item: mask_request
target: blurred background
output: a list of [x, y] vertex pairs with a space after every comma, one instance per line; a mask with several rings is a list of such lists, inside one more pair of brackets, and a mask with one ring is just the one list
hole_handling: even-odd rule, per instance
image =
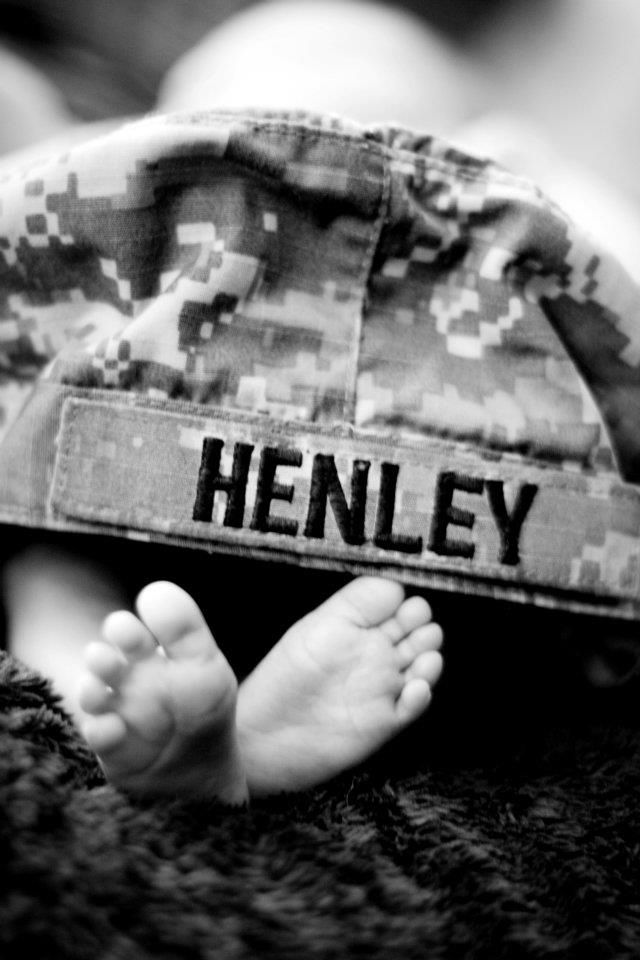
[[[8, 47], [34, 63], [60, 88], [71, 111], [85, 121], [149, 110], [153, 107], [158, 86], [167, 69], [210, 30], [241, 9], [255, 4], [256, 0], [0, 0], [0, 36]], [[395, 5], [408, 8], [463, 45], [491, 18], [498, 16], [499, 10], [521, 4], [516, 0], [409, 0]]]
[[[640, 0], [397, 0], [386, 4], [412, 13], [470, 68], [484, 94], [483, 112], [518, 120], [524, 124], [514, 165], [522, 165], [533, 139], [540, 135], [560, 157], [602, 180], [623, 198], [628, 210], [640, 221], [640, 60], [637, 50], [640, 33]], [[166, 71], [206, 35], [241, 10], [260, 4], [260, 0], [0, 0], [0, 133], [0, 154], [50, 135], [69, 122], [86, 122], [139, 114], [153, 109]], [[539, 153], [530, 175], [545, 180], [544, 163], [551, 173], [556, 159], [533, 146], [530, 151]], [[23, 107], [27, 100], [42, 104], [33, 116]], [[581, 191], [579, 203], [589, 206], [589, 185]], [[569, 172], [560, 188], [570, 190], [572, 177]], [[480, 137], [480, 153], [487, 145]]]

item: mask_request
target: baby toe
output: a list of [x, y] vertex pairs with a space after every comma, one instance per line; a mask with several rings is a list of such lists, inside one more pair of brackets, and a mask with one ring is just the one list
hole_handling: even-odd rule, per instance
[[443, 667], [443, 660], [441, 654], [435, 650], [429, 650], [418, 655], [413, 662], [407, 669], [405, 675], [407, 681], [418, 678], [424, 680], [431, 685], [435, 684], [441, 675]]
[[118, 714], [112, 712], [96, 716], [90, 716], [84, 719], [82, 726], [82, 732], [90, 748], [96, 753], [103, 756], [112, 751], [121, 747], [127, 736], [127, 730], [125, 722]]
[[431, 610], [426, 600], [418, 596], [414, 596], [402, 602], [394, 613], [386, 622], [381, 624], [380, 628], [393, 645], [398, 645], [410, 634], [416, 629], [424, 625], [430, 620]]
[[396, 703], [396, 715], [401, 724], [409, 724], [416, 720], [426, 709], [430, 703], [432, 694], [430, 685], [425, 679], [416, 677], [410, 680], [404, 685]]
[[117, 688], [128, 671], [128, 662], [117, 648], [108, 643], [100, 641], [95, 641], [88, 644], [85, 650], [85, 664], [89, 672], [108, 686]]
[[427, 601], [421, 596], [412, 596], [402, 603], [396, 615], [396, 619], [400, 625], [404, 633], [407, 634], [428, 623], [431, 619], [431, 608]]
[[432, 622], [423, 625], [412, 632], [399, 643], [396, 648], [399, 660], [399, 666], [401, 670], [407, 669], [419, 655], [428, 651], [439, 650], [443, 641], [443, 635], [442, 630], [438, 624]]
[[98, 715], [113, 709], [113, 701], [114, 695], [112, 690], [102, 681], [98, 677], [91, 673], [86, 673], [82, 678], [79, 685], [77, 694], [78, 702], [82, 710], [90, 714]]
[[103, 624], [102, 631], [105, 640], [122, 652], [128, 661], [132, 662], [143, 659], [156, 653], [158, 646], [151, 632], [131, 611], [119, 610], [107, 616]]
[[390, 619], [394, 618], [403, 600], [404, 592], [403, 587], [397, 582], [385, 578], [361, 576], [353, 580], [334, 594], [320, 606], [316, 612], [328, 616], [340, 618], [361, 628], [368, 629], [375, 627], [386, 628]]
[[142, 619], [169, 659], [187, 659], [208, 660], [219, 654], [217, 645], [197, 604], [189, 594], [174, 583], [161, 581], [150, 584], [142, 590], [137, 599], [136, 605]]

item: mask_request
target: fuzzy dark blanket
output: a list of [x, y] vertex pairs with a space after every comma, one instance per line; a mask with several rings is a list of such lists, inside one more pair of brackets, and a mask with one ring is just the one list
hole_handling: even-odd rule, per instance
[[543, 679], [554, 671], [534, 668], [526, 683], [479, 676], [480, 656], [462, 678], [455, 665], [427, 722], [360, 769], [308, 793], [274, 797], [237, 812], [219, 805], [139, 802], [104, 784], [100, 770], [44, 681], [5, 654], [0, 661], [0, 955], [4, 957], [130, 960], [173, 958], [434, 958], [635, 958], [640, 957], [640, 740], [637, 692], [596, 695]]

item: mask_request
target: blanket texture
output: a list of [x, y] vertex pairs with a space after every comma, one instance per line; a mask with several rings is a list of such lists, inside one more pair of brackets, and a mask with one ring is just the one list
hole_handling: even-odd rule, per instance
[[466, 657], [466, 690], [455, 664], [428, 721], [362, 768], [305, 794], [277, 796], [237, 812], [216, 804], [139, 802], [111, 788], [45, 681], [4, 653], [0, 662], [0, 953], [5, 960], [15, 957], [132, 960], [172, 958], [423, 958], [637, 958], [640, 954], [640, 904], [638, 866], [640, 843], [640, 741], [636, 692], [611, 696], [569, 690], [557, 681], [540, 690], [541, 669], [526, 685], [479, 677], [472, 658]]

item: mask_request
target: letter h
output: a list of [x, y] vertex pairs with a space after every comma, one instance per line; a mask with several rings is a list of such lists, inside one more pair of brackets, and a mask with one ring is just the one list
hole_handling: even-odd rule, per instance
[[196, 498], [193, 510], [193, 519], [197, 521], [212, 522], [215, 492], [219, 490], [227, 494], [227, 503], [223, 526], [239, 528], [243, 526], [247, 484], [253, 445], [242, 443], [235, 443], [231, 476], [220, 474], [220, 461], [224, 441], [218, 438], [206, 437], [203, 442], [202, 455], [197, 484]]

